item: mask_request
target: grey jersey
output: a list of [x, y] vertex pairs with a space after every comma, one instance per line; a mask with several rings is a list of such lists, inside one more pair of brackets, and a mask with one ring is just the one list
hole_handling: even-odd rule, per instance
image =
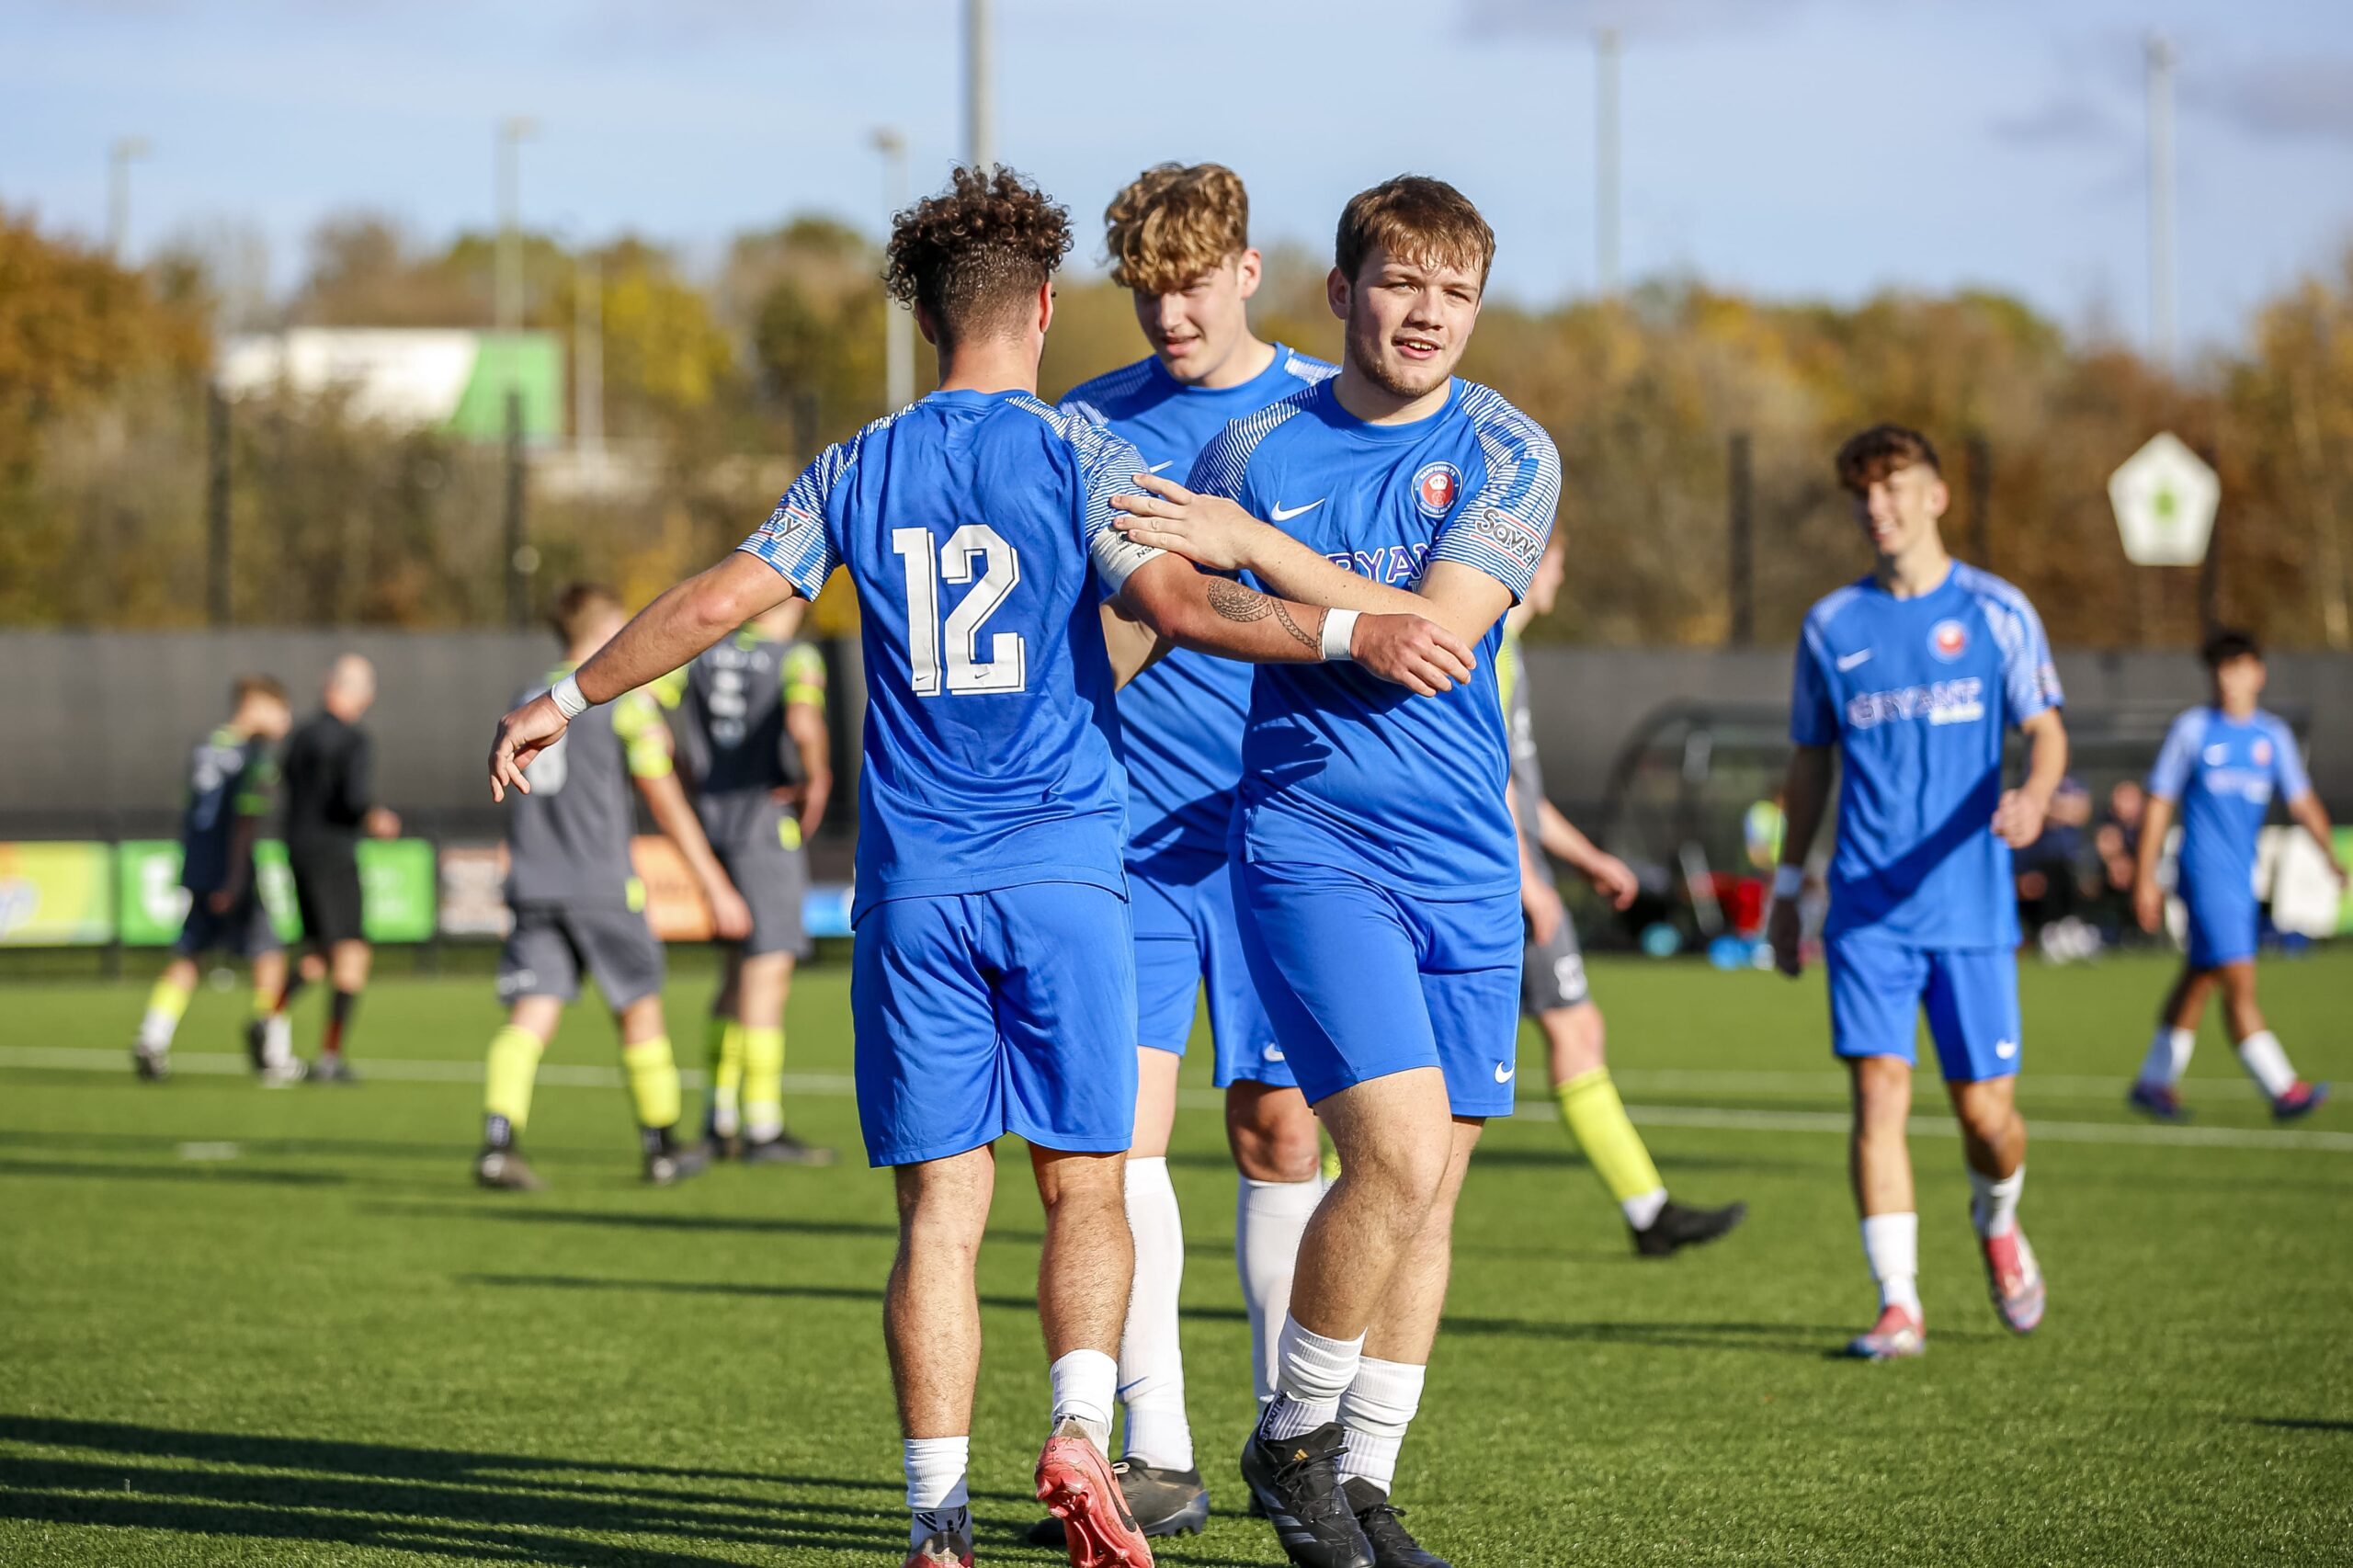
[[[534, 758], [526, 772], [531, 792], [516, 797], [509, 835], [508, 902], [517, 905], [639, 908], [643, 895], [632, 871], [630, 851], [634, 824], [631, 778], [668, 774], [672, 765], [658, 707], [649, 693], [639, 689], [574, 717], [557, 744]], [[569, 671], [566, 665], [551, 674], [551, 683]], [[546, 687], [537, 687], [517, 699], [526, 700]]]
[[1498, 688], [1506, 721], [1511, 778], [1517, 799], [1516, 826], [1540, 865], [1546, 864], [1539, 830], [1538, 803], [1545, 798], [1538, 749], [1534, 736], [1524, 655], [1517, 631], [1506, 630], [1496, 657]]
[[694, 781], [698, 813], [712, 844], [735, 848], [777, 844], [784, 810], [774, 791], [802, 782], [804, 768], [785, 721], [787, 705], [798, 702], [823, 704], [825, 673], [822, 656], [808, 642], [779, 641], [746, 626], [652, 688], [664, 705], [676, 713], [680, 758]]

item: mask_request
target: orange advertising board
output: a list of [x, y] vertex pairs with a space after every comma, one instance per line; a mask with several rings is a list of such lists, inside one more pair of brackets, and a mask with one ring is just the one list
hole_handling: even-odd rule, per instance
[[634, 836], [631, 846], [632, 866], [645, 891], [645, 913], [655, 937], [666, 942], [699, 942], [711, 940], [713, 932], [710, 911], [693, 875], [678, 850], [666, 837], [650, 835]]

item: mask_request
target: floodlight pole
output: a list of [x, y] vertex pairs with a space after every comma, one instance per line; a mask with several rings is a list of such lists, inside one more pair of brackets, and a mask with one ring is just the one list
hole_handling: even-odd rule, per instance
[[130, 164], [151, 153], [153, 144], [143, 137], [125, 136], [115, 139], [109, 145], [108, 169], [108, 251], [110, 257], [119, 264], [124, 258], [129, 241], [131, 209]]
[[502, 390], [511, 392], [517, 389], [516, 361], [512, 335], [521, 329], [523, 283], [519, 224], [519, 143], [536, 133], [536, 122], [529, 117], [510, 116], [499, 121], [495, 142], [495, 179], [498, 225], [495, 254], [494, 307], [496, 330], [501, 335]]
[[1596, 34], [1596, 280], [1597, 292], [1604, 299], [1614, 298], [1620, 290], [1620, 35], [1616, 28], [1604, 27]]
[[985, 170], [996, 163], [994, 115], [993, 72], [993, 44], [989, 0], [965, 0], [966, 130], [965, 163]]
[[583, 456], [601, 456], [604, 443], [602, 426], [602, 340], [603, 322], [601, 263], [594, 255], [582, 258], [576, 270], [574, 340], [575, 421], [575, 448]]
[[[885, 298], [886, 409], [894, 411], [914, 402], [915, 359], [914, 323], [909, 310]], [[908, 152], [904, 135], [894, 128], [881, 128], [872, 132], [872, 144], [885, 160], [886, 212], [893, 216], [907, 201]]]
[[2147, 89], [2150, 327], [2152, 355], [2161, 366], [2170, 369], [2176, 362], [2176, 176], [2173, 126], [2173, 77], [2178, 56], [2173, 45], [2163, 34], [2152, 32], [2146, 42]]

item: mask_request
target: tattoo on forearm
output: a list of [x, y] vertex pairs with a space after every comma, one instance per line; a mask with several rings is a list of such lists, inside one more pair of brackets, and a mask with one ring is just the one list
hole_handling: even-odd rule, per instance
[[1319, 637], [1302, 627], [1290, 613], [1286, 604], [1242, 584], [1222, 578], [1214, 578], [1208, 586], [1207, 597], [1211, 608], [1222, 618], [1237, 622], [1251, 622], [1273, 617], [1289, 636], [1308, 649], [1321, 649]]
[[1271, 613], [1272, 601], [1265, 595], [1242, 584], [1222, 578], [1213, 578], [1208, 585], [1207, 594], [1209, 604], [1222, 618], [1237, 622], [1248, 622], [1265, 619]]

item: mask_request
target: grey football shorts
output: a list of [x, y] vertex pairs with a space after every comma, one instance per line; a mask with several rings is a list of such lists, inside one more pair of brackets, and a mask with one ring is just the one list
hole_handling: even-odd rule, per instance
[[665, 956], [642, 914], [615, 907], [575, 909], [540, 904], [516, 907], [515, 924], [501, 953], [497, 981], [500, 1000], [510, 1004], [524, 997], [544, 996], [568, 1003], [579, 997], [581, 971], [585, 969], [610, 1008], [619, 1011], [660, 990], [665, 976]]
[[1541, 944], [1530, 941], [1523, 951], [1522, 1013], [1529, 1017], [1586, 1002], [1589, 994], [1584, 960], [1573, 922], [1564, 915], [1552, 940]]
[[753, 923], [750, 936], [741, 946], [745, 958], [781, 953], [805, 959], [813, 949], [803, 925], [803, 902], [808, 884], [807, 858], [801, 848], [786, 848], [779, 840], [771, 839], [764, 845], [712, 846], [725, 871], [750, 908]]

